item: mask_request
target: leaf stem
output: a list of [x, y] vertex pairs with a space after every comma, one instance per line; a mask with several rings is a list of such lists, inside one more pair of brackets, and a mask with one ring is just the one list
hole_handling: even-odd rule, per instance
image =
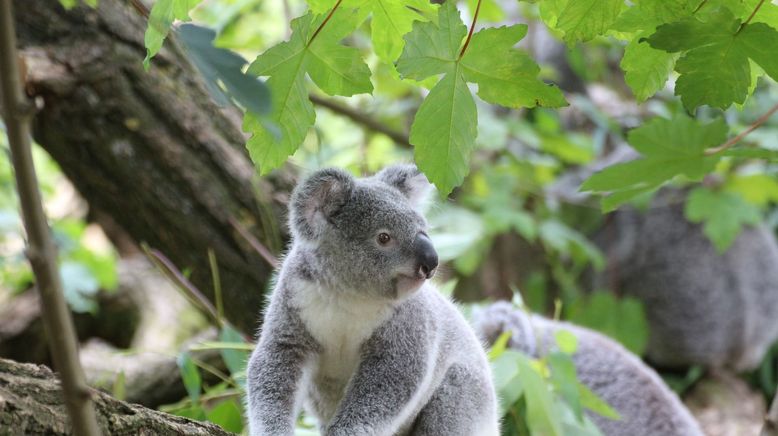
[[479, 14], [482, 1], [478, 0], [474, 14], [468, 34], [464, 44], [459, 54], [458, 59], [461, 59], [465, 53], [468, 47], [473, 34], [476, 22]]
[[765, 0], [760, 0], [750, 15], [745, 22], [743, 22], [736, 33], [736, 35], [740, 33], [745, 26], [750, 23], [750, 22], [761, 7], [763, 4]]
[[310, 45], [323, 28], [331, 18], [342, 2], [342, 0], [338, 0], [325, 18], [315, 31], [311, 37], [307, 42], [306, 47], [310, 46]]
[[707, 156], [713, 155], [721, 152], [733, 146], [751, 132], [759, 127], [769, 119], [771, 115], [778, 111], [778, 104], [776, 104], [741, 133], [722, 144], [716, 147], [706, 150], [704, 154]]
[[694, 14], [698, 12], [708, 1], [709, 0], [702, 0], [702, 2], [693, 10], [692, 14]]

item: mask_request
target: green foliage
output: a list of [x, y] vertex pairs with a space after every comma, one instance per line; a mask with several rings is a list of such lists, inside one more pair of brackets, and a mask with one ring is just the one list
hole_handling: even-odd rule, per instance
[[497, 340], [489, 353], [495, 385], [500, 403], [500, 411], [503, 418], [503, 434], [510, 435], [520, 434], [543, 435], [600, 435], [599, 430], [584, 413], [585, 409], [612, 419], [619, 419], [619, 415], [601, 399], [578, 381], [576, 370], [571, 357], [577, 348], [577, 341], [574, 335], [563, 330], [555, 334], [555, 349], [537, 359], [531, 358], [522, 353], [505, 348], [511, 333], [506, 332]]
[[144, 38], [144, 44], [147, 50], [147, 54], [143, 62], [144, 68], [148, 69], [150, 66], [150, 61], [159, 51], [172, 26], [174, 20], [189, 21], [189, 11], [199, 4], [201, 0], [158, 0], [154, 4], [150, 12], [148, 23]]
[[419, 108], [411, 128], [410, 141], [415, 147], [415, 161], [442, 193], [447, 193], [462, 182], [469, 169], [468, 158], [474, 147], [477, 133], [477, 115], [475, 102], [467, 86], [467, 82], [478, 83], [478, 96], [486, 101], [508, 107], [559, 106], [567, 104], [558, 89], [544, 84], [536, 78], [539, 69], [527, 55], [511, 48], [526, 35], [526, 25], [482, 29], [462, 46], [467, 31], [453, 2], [446, 2], [439, 10], [437, 24], [429, 22], [415, 23], [411, 32], [405, 37], [406, 46], [397, 63], [398, 70], [403, 77], [418, 80], [440, 74], [444, 74]]
[[272, 109], [268, 119], [277, 126], [279, 131], [273, 131], [258, 118], [256, 114], [248, 112], [244, 121], [244, 130], [253, 134], [247, 144], [252, 159], [262, 175], [279, 166], [297, 149], [315, 120], [315, 114], [305, 86], [306, 73], [325, 92], [331, 95], [341, 95], [348, 96], [372, 91], [369, 69], [361, 59], [358, 50], [341, 45], [339, 41], [358, 26], [365, 16], [356, 12], [341, 9], [328, 17], [327, 26], [323, 26], [327, 18], [309, 13], [292, 21], [292, 35], [290, 40], [275, 46], [260, 55], [250, 66], [249, 72], [258, 76], [268, 76], [267, 85], [270, 89], [272, 98], [271, 105]]
[[183, 381], [189, 397], [193, 403], [197, 403], [200, 398], [202, 387], [202, 380], [199, 372], [191, 356], [187, 351], [179, 355], [177, 361], [181, 375]]
[[619, 298], [608, 292], [595, 292], [569, 305], [567, 319], [576, 324], [590, 328], [605, 334], [623, 345], [632, 352], [641, 356], [645, 351], [648, 341], [648, 325], [641, 301], [628, 297]]
[[243, 73], [242, 67], [247, 63], [244, 58], [234, 52], [213, 46], [216, 33], [209, 29], [189, 24], [180, 25], [178, 33], [188, 52], [190, 60], [200, 71], [211, 94], [218, 103], [225, 105], [234, 100], [253, 113], [264, 114], [269, 111], [270, 99], [269, 92], [263, 82], [252, 76]]
[[623, 163], [613, 165], [593, 175], [581, 185], [581, 190], [612, 193], [603, 199], [603, 211], [609, 211], [640, 194], [653, 191], [677, 176], [685, 176], [688, 180], [699, 181], [714, 168], [719, 159], [718, 155], [706, 155], [707, 149], [721, 144], [726, 138], [727, 126], [721, 119], [708, 124], [702, 124], [684, 115], [678, 115], [672, 119], [655, 118], [629, 133], [628, 140], [631, 146], [642, 154], [642, 158]]
[[745, 201], [741, 196], [728, 192], [715, 192], [705, 188], [697, 188], [692, 190], [686, 203], [685, 214], [688, 219], [693, 222], [704, 222], [703, 231], [711, 240], [720, 253], [724, 253], [739, 233], [743, 224], [756, 224], [762, 219], [759, 209]]
[[743, 24], [727, 9], [722, 9], [704, 21], [697, 17], [691, 17], [681, 21], [660, 26], [647, 40], [652, 47], [669, 52], [684, 52], [674, 68], [681, 74], [676, 83], [675, 93], [680, 96], [685, 106], [690, 110], [704, 104], [724, 109], [734, 103], [743, 104], [748, 94], [750, 84], [752, 80], [749, 59], [757, 64], [774, 79], [778, 81], [778, 59], [775, 55], [775, 49], [778, 45], [778, 31], [764, 23]]

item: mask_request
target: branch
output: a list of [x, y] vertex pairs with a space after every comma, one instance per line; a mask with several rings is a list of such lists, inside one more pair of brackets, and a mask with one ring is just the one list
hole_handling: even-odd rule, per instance
[[[41, 365], [23, 364], [0, 358], [0, 396], [3, 400], [0, 404], [0, 428], [5, 435], [7, 430], [14, 434], [44, 434], [54, 436], [80, 435], [84, 434], [71, 430], [68, 425], [68, 418], [62, 407], [62, 393], [55, 375], [46, 367]], [[119, 401], [106, 394], [90, 389], [89, 394], [94, 398], [100, 429], [107, 435], [130, 435], [143, 434], [166, 435], [191, 435], [227, 436], [234, 435], [211, 423], [201, 422], [148, 409], [139, 405]]]
[[0, 0], [0, 77], [5, 121], [25, 229], [28, 238], [27, 256], [31, 264], [41, 296], [43, 319], [53, 360], [62, 380], [65, 401], [74, 433], [80, 435], [91, 436], [100, 434], [94, 409], [78, 356], [76, 337], [71, 317], [63, 295], [61, 279], [58, 270], [56, 253], [42, 205], [31, 152], [30, 125], [32, 106], [22, 92], [22, 84], [17, 64], [17, 46], [11, 0]]
[[745, 26], [749, 24], [755, 15], [759, 10], [763, 4], [765, 0], [760, 0], [760, 1], [756, 6], [750, 15], [745, 22], [743, 22], [736, 32], [736, 35], [740, 33]]
[[481, 4], [481, 0], [478, 0], [477, 3], [476, 8], [467, 37], [463, 45], [459, 54], [459, 60], [463, 57], [468, 47], [472, 37], [475, 27], [480, 10]]
[[334, 112], [347, 117], [356, 123], [362, 125], [370, 130], [386, 135], [396, 143], [404, 147], [408, 148], [412, 147], [406, 134], [393, 129], [380, 122], [353, 109], [330, 99], [323, 98], [315, 95], [308, 96], [312, 102], [319, 106], [324, 107]]
[[727, 149], [739, 142], [748, 134], [759, 127], [769, 119], [771, 115], [778, 111], [778, 104], [776, 104], [741, 133], [722, 144], [718, 146], [705, 151], [706, 156], [714, 155]]
[[772, 402], [772, 404], [765, 418], [765, 423], [763, 428], [759, 436], [778, 436], [778, 392], [777, 392]]

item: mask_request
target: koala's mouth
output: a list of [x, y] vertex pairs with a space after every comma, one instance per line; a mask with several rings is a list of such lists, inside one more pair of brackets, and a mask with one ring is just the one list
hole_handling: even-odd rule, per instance
[[401, 295], [413, 292], [419, 289], [428, 278], [423, 274], [418, 273], [414, 275], [399, 274], [396, 278], [396, 288], [399, 295]]

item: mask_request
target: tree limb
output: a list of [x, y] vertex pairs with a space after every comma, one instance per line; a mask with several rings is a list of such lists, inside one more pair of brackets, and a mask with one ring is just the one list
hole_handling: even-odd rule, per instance
[[76, 434], [88, 436], [99, 435], [95, 413], [79, 360], [74, 325], [64, 297], [55, 248], [43, 209], [32, 157], [30, 135], [30, 120], [33, 106], [22, 93], [22, 83], [17, 65], [16, 39], [11, 0], [0, 0], [0, 65], [2, 69], [0, 73], [5, 121], [27, 239], [27, 255], [35, 275], [37, 287], [40, 292], [44, 324], [53, 360], [62, 380], [64, 396], [71, 424]]
[[[71, 431], [61, 398], [60, 384], [53, 373], [45, 365], [23, 364], [0, 358], [0, 433], [7, 434], [62, 436], [77, 434]], [[152, 435], [200, 435], [227, 436], [232, 434], [211, 423], [201, 422], [148, 409], [138, 405], [122, 402], [96, 390], [90, 389], [88, 394], [93, 398], [96, 408], [98, 425], [105, 435], [119, 436]]]
[[328, 109], [336, 113], [347, 117], [356, 123], [362, 125], [368, 129], [385, 135], [401, 146], [411, 148], [412, 146], [407, 135], [391, 128], [380, 122], [370, 117], [347, 106], [341, 104], [331, 99], [324, 98], [316, 95], [311, 94], [309, 97], [312, 102], [317, 105]]

